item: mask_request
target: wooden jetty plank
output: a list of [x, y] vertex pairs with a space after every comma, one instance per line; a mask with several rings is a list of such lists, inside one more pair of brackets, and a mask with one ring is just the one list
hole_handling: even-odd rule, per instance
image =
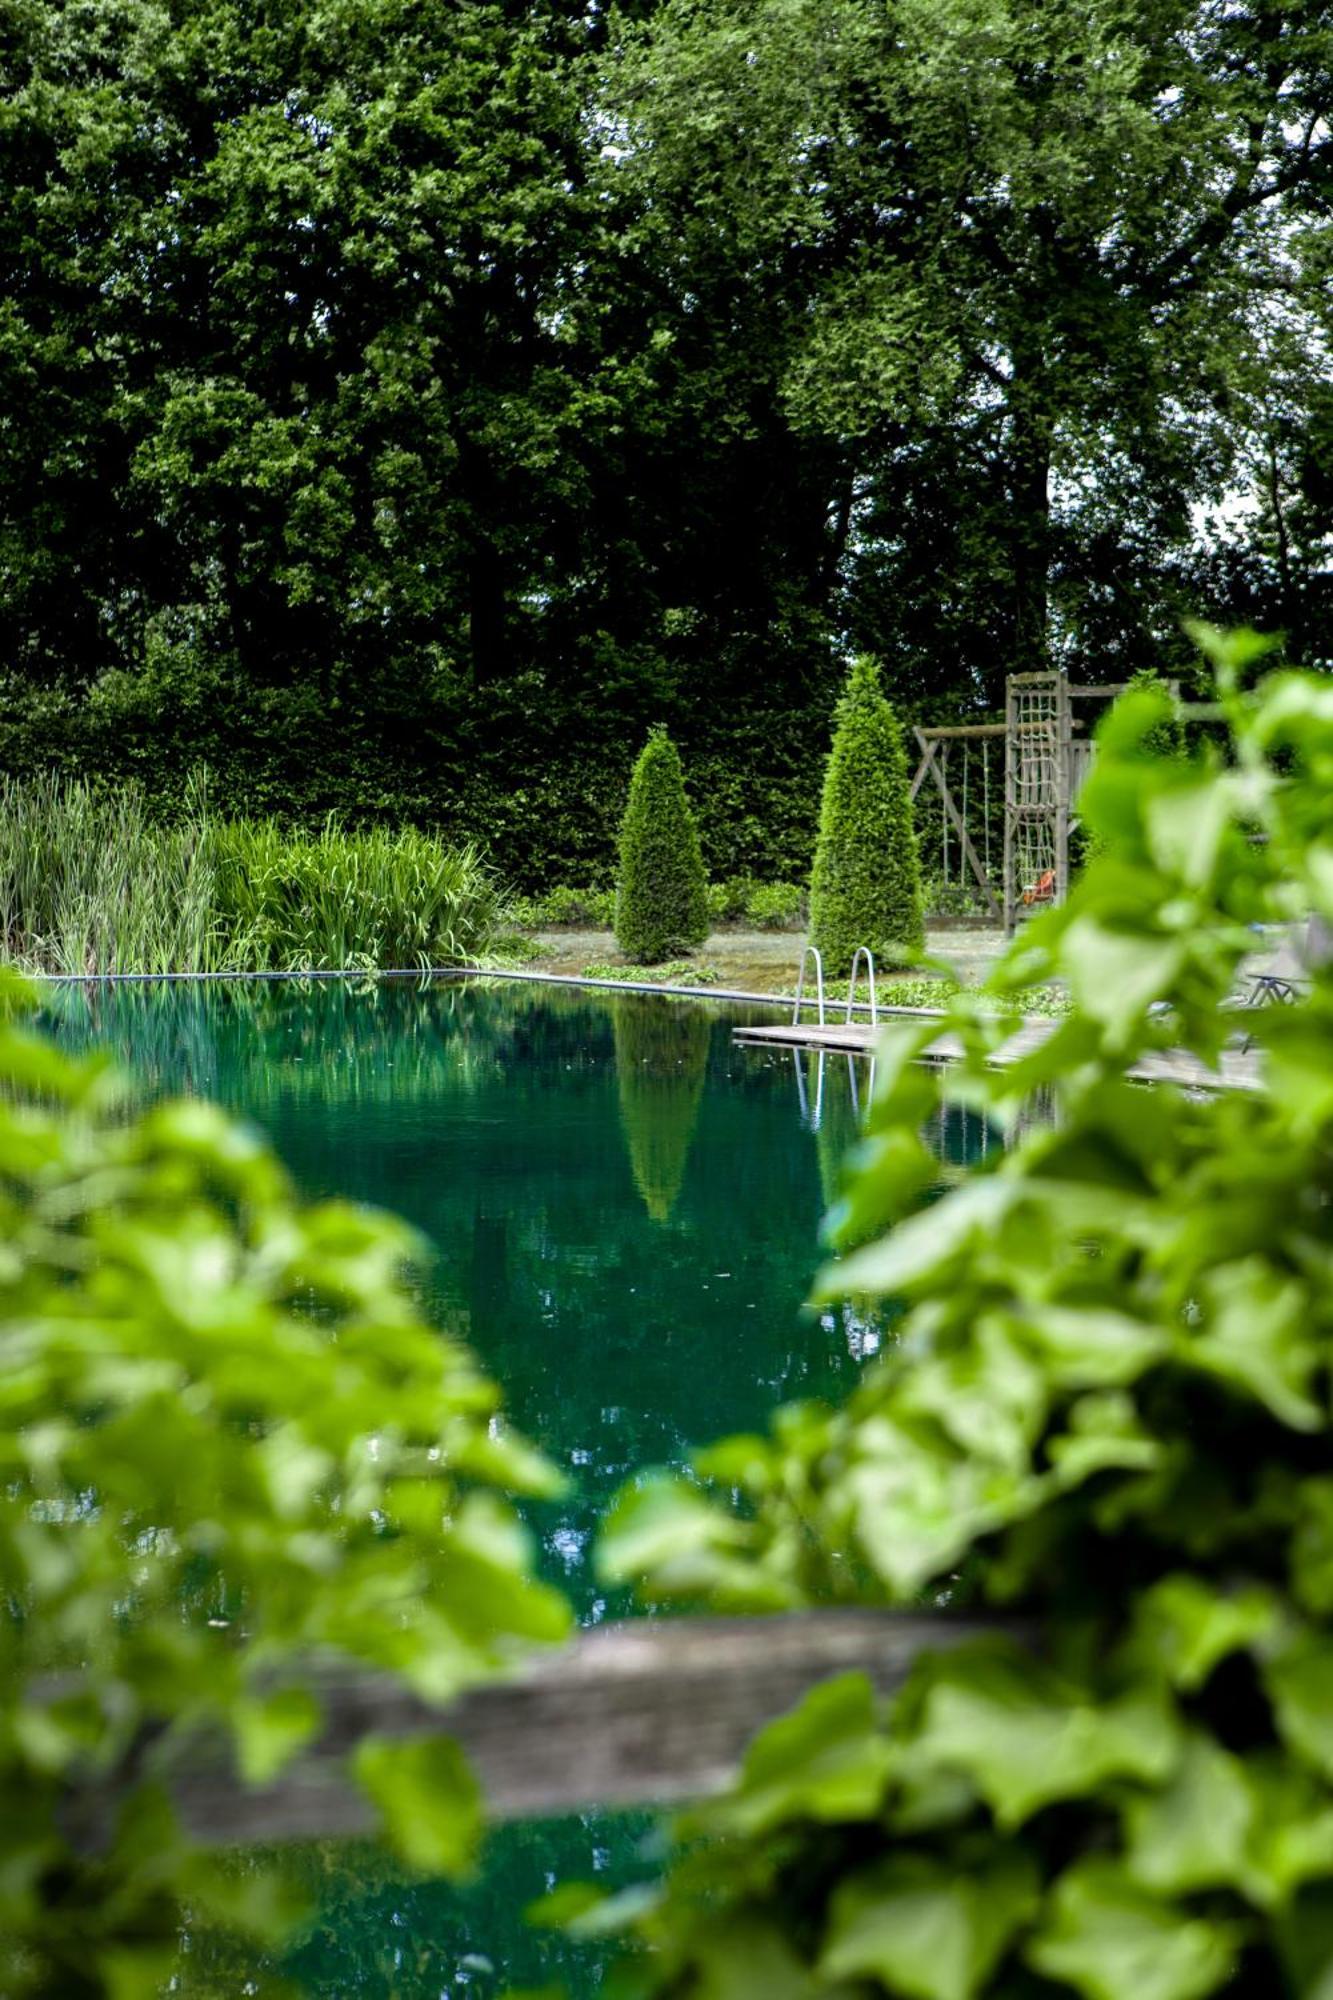
[[[1262, 1087], [1261, 1061], [1256, 1050], [1234, 1049], [1224, 1051], [1215, 1070], [1185, 1049], [1151, 1052], [1138, 1059], [1125, 1073], [1134, 1081], [1165, 1082], [1196, 1090], [1257, 1089]], [[738, 1026], [733, 1035], [738, 1044], [857, 1054], [867, 1057], [875, 1055], [881, 1031], [865, 1022], [846, 1023], [759, 1025]], [[1030, 1017], [990, 1056], [993, 1065], [1004, 1068], [1030, 1055], [1060, 1024], [1048, 1017]], [[964, 1051], [957, 1035], [950, 1032], [935, 1038], [922, 1053], [922, 1060], [945, 1062], [961, 1060]], [[924, 1010], [897, 1010], [916, 1019], [931, 1018]]]
[[[368, 1735], [403, 1737], [447, 1733], [460, 1742], [478, 1775], [492, 1818], [517, 1819], [590, 1808], [670, 1804], [716, 1794], [733, 1779], [752, 1735], [829, 1675], [861, 1670], [883, 1694], [897, 1690], [919, 1655], [1002, 1629], [1022, 1638], [1022, 1627], [940, 1613], [824, 1611], [767, 1617], [643, 1619], [584, 1631], [567, 1647], [533, 1658], [511, 1679], [469, 1692], [443, 1708], [429, 1705], [383, 1674], [340, 1670], [316, 1678], [327, 1718], [322, 1737], [269, 1786], [248, 1789], [240, 1782], [227, 1746], [197, 1737], [142, 1750], [133, 1761], [135, 1782], [150, 1774], [164, 1778], [187, 1836], [206, 1847], [365, 1834], [375, 1831], [375, 1812], [346, 1776], [348, 1754]], [[131, 1780], [125, 1772], [73, 1796], [64, 1816], [65, 1830], [81, 1852], [100, 1851]]]

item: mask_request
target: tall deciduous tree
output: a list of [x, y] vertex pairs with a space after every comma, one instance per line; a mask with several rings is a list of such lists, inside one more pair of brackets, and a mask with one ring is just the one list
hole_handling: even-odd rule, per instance
[[[794, 0], [670, 0], [623, 49], [614, 85], [626, 124], [625, 169], [651, 187], [667, 230], [732, 245], [737, 263], [791, 302], [783, 388], [790, 421], [841, 446], [847, 510], [866, 527], [856, 564], [911, 578], [909, 592], [973, 599], [971, 623], [1000, 641], [971, 671], [1039, 667], [1110, 595], [1128, 627], [1145, 622], [1144, 569], [1185, 538], [1188, 505], [1236, 475], [1244, 425], [1262, 428], [1263, 354], [1280, 320], [1294, 349], [1328, 312], [1307, 230], [1328, 217], [1333, 150], [1325, 115], [1333, 86], [1333, 43], [1322, 4], [1202, 6], [1191, 0]], [[935, 560], [913, 533], [912, 498], [946, 488], [953, 501]], [[897, 492], [901, 509], [886, 517], [876, 495]]]

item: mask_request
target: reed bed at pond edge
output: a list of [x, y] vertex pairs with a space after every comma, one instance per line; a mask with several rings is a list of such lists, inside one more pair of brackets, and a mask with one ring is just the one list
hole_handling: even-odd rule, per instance
[[139, 788], [95, 789], [82, 780], [41, 775], [0, 777], [0, 957], [27, 971], [51, 974], [292, 971], [461, 964], [485, 953], [506, 919], [504, 896], [487, 863], [473, 846], [449, 847], [417, 828], [349, 830], [332, 817], [313, 835], [288, 831], [273, 821], [224, 821], [209, 814], [204, 782], [192, 784], [184, 818], [168, 827], [152, 821]]

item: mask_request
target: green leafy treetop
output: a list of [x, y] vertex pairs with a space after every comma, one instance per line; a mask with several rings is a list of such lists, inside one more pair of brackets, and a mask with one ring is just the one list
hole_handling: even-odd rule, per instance
[[878, 666], [869, 656], [854, 659], [836, 717], [835, 733], [824, 782], [819, 829], [811, 881], [810, 942], [819, 949], [830, 972], [847, 971], [858, 946], [868, 947], [881, 965], [921, 951], [924, 941], [917, 852], [905, 758], [898, 722], [880, 687]]
[[664, 728], [653, 729], [634, 767], [620, 837], [620, 863], [615, 922], [617, 945], [628, 959], [649, 965], [702, 944], [708, 935], [707, 886], [695, 820], [686, 797], [679, 754]]
[[[242, 1777], [263, 1784], [320, 1726], [320, 1708], [301, 1663], [341, 1656], [381, 1668], [439, 1700], [568, 1628], [566, 1605], [532, 1575], [526, 1537], [501, 1490], [550, 1492], [553, 1469], [495, 1422], [498, 1395], [461, 1346], [421, 1320], [404, 1272], [423, 1247], [403, 1223], [338, 1202], [303, 1206], [262, 1141], [210, 1105], [181, 1101], [127, 1118], [119, 1085], [101, 1059], [71, 1061], [8, 1020], [0, 1024], [0, 1402], [0, 1993], [137, 1998], [162, 1992], [185, 1910], [266, 1937], [293, 1914], [262, 1867], [240, 1877], [184, 1847], [148, 1766], [105, 1850], [84, 1857], [67, 1843], [58, 1806], [76, 1780], [114, 1771], [134, 1745], [205, 1723], [231, 1737]], [[444, 1739], [363, 1743], [356, 1768], [409, 1861], [444, 1873], [467, 1862], [480, 1818], [477, 1790], [457, 1751]]]
[[[821, 1278], [822, 1297], [888, 1296], [904, 1303], [899, 1340], [843, 1410], [788, 1409], [767, 1437], [731, 1440], [699, 1456], [693, 1481], [655, 1479], [622, 1496], [601, 1553], [605, 1573], [722, 1608], [776, 1609], [829, 1601], [1003, 1610], [1018, 1628], [922, 1659], [892, 1705], [855, 1677], [827, 1684], [757, 1740], [734, 1790], [692, 1818], [690, 1852], [631, 1926], [655, 1950], [633, 1962], [636, 1992], [736, 2000], [753, 1991], [886, 1993], [914, 2000], [1203, 2000], [1313, 2000], [1333, 1989], [1333, 964], [1316, 965], [1297, 1002], [1245, 1016], [1262, 1060], [1262, 1088], [1200, 1093], [1128, 1080], [1139, 1056], [1175, 1045], [1213, 1062], [1238, 1028], [1227, 1005], [1257, 920], [1333, 920], [1333, 684], [1281, 671], [1247, 694], [1243, 677], [1261, 642], [1207, 632], [1231, 747], [1181, 760], [1151, 754], [1171, 707], [1163, 692], [1135, 691], [1109, 717], [1083, 805], [1103, 847], [1062, 905], [1027, 926], [991, 981], [1016, 1003], [1031, 980], [1065, 979], [1074, 1011], [1016, 1068], [987, 1067], [998, 1032], [965, 992], [950, 1007], [965, 1059], [943, 1075], [915, 1060], [939, 1023], [887, 1038], [861, 1165], [831, 1226], [853, 1249]], [[933, 1111], [945, 1100], [978, 1106], [1011, 1132], [1003, 1157], [953, 1180], [926, 1143]], [[1039, 1085], [1055, 1096], [1055, 1122], [1032, 1127], [1019, 1114]]]

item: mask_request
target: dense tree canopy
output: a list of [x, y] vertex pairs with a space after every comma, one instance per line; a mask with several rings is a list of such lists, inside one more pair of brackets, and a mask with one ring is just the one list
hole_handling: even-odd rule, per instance
[[708, 858], [796, 874], [807, 859], [840, 644], [849, 638], [895, 662], [894, 694], [912, 710], [965, 705], [1048, 652], [1093, 677], [1176, 659], [1175, 613], [1200, 600], [1287, 627], [1307, 657], [1327, 650], [1333, 376], [1327, 356], [1333, 40], [1319, 0], [1096, 0], [645, 0], [612, 14], [568, 0], [267, 0], [13, 0], [0, 26], [0, 662], [9, 678], [0, 758], [138, 769], [168, 802], [202, 755], [230, 797], [294, 812], [404, 813], [490, 834], [519, 873], [610, 864], [614, 801], [646, 724], [668, 721], [712, 802]]

